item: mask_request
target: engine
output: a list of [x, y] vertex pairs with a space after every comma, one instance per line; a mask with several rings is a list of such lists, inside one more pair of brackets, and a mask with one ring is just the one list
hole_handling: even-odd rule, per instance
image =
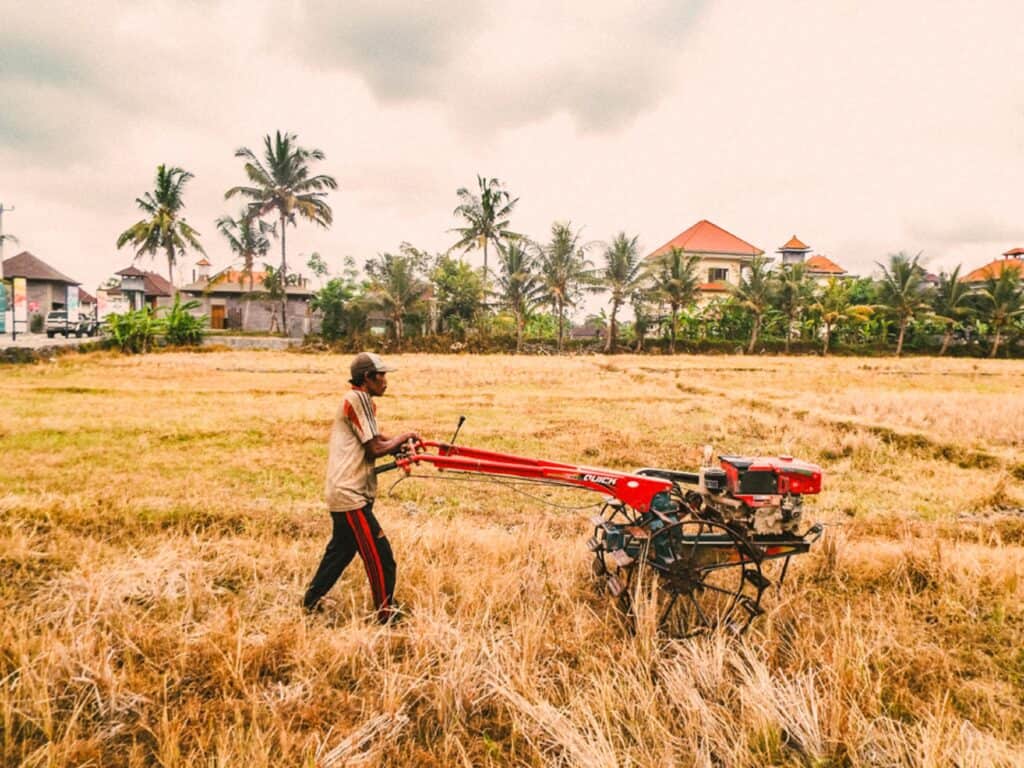
[[821, 493], [822, 469], [816, 465], [796, 460], [789, 456], [771, 457], [759, 457], [719, 456], [719, 466], [711, 465], [709, 453], [698, 474], [698, 491], [690, 493], [700, 497], [702, 515], [731, 524], [738, 524], [755, 534], [773, 534], [796, 533], [801, 524], [803, 508], [803, 496]]

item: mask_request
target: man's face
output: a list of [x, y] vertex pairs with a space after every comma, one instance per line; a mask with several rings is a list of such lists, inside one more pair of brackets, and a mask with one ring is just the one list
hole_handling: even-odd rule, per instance
[[386, 373], [375, 373], [367, 376], [365, 382], [367, 391], [373, 396], [379, 397], [384, 394], [387, 388], [387, 384]]

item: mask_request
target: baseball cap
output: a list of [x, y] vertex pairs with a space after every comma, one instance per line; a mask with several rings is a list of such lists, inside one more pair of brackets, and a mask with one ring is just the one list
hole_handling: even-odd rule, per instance
[[362, 352], [357, 355], [353, 360], [350, 367], [351, 378], [354, 380], [361, 375], [376, 373], [390, 372], [398, 370], [394, 367], [386, 364], [380, 356], [374, 353]]

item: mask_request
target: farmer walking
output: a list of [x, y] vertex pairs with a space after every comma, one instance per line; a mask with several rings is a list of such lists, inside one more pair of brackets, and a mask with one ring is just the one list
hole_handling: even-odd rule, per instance
[[387, 373], [395, 371], [376, 354], [364, 352], [354, 358], [350, 366], [352, 388], [343, 396], [331, 428], [325, 489], [326, 501], [332, 519], [333, 533], [319, 566], [303, 599], [303, 607], [308, 612], [317, 611], [322, 597], [331, 589], [358, 551], [363, 562], [372, 591], [378, 622], [387, 624], [400, 618], [401, 614], [393, 602], [396, 576], [396, 566], [391, 547], [373, 513], [377, 482], [373, 466], [376, 458], [398, 452], [408, 440], [419, 440], [417, 433], [409, 432], [390, 439], [379, 432], [373, 398], [382, 396], [387, 388]]

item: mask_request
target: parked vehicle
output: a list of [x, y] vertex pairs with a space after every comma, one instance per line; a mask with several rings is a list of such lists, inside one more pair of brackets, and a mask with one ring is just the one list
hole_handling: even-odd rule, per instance
[[45, 331], [48, 338], [53, 338], [57, 333], [67, 337], [73, 334], [77, 337], [88, 336], [95, 336], [98, 331], [98, 322], [93, 318], [86, 315], [80, 315], [77, 320], [68, 321], [66, 310], [55, 310], [48, 313], [45, 320]]

